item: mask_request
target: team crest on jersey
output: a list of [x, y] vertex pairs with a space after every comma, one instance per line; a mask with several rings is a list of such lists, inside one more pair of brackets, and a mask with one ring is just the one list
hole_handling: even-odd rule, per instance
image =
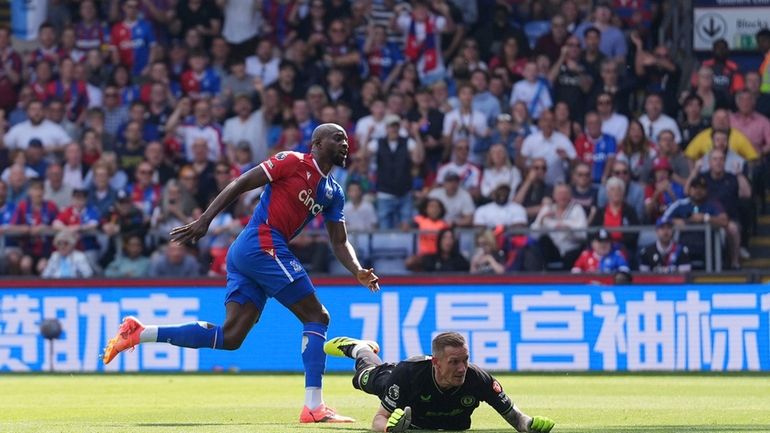
[[306, 171], [306, 176], [308, 181], [311, 177], [311, 173], [308, 171]]
[[475, 397], [470, 395], [466, 395], [461, 398], [461, 404], [466, 407], [470, 407], [474, 405], [476, 401]]
[[286, 152], [280, 152], [276, 154], [275, 157], [278, 160], [283, 160], [286, 158], [287, 154]]
[[368, 382], [370, 374], [370, 370], [366, 370], [361, 377], [361, 382], [362, 386], [365, 386]]
[[393, 384], [388, 390], [388, 396], [394, 401], [399, 399], [400, 393], [400, 389], [398, 385], [397, 384]]
[[300, 272], [302, 271], [302, 267], [301, 265], [296, 259], [292, 259], [290, 262], [290, 264], [295, 272]]
[[328, 185], [325, 189], [325, 195], [327, 199], [331, 200], [333, 197], [333, 193], [334, 193], [333, 189], [329, 186]]

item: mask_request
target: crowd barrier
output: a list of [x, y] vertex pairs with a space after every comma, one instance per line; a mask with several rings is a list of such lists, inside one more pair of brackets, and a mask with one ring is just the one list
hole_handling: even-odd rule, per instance
[[[770, 284], [723, 284], [719, 285], [661, 284], [683, 280], [680, 276], [649, 276], [639, 285], [561, 284], [559, 277], [545, 276], [518, 279], [461, 277], [383, 279], [382, 292], [375, 294], [351, 283], [353, 278], [320, 280], [318, 295], [332, 316], [329, 336], [345, 335], [376, 340], [381, 346], [383, 360], [393, 362], [430, 351], [431, 336], [450, 329], [467, 335], [472, 363], [496, 371], [770, 371]], [[301, 324], [284, 308], [271, 299], [259, 321], [239, 351], [226, 351], [182, 349], [164, 344], [147, 344], [122, 354], [106, 367], [98, 356], [124, 315], [134, 315], [146, 323], [163, 324], [203, 320], [222, 324], [224, 317], [224, 290], [220, 280], [82, 280], [78, 281], [0, 280], [0, 372], [68, 371], [73, 372], [189, 371], [301, 371]], [[45, 340], [39, 336], [39, 323], [45, 318], [56, 318], [64, 325], [62, 338], [54, 341], [50, 354]], [[351, 371], [351, 360], [329, 358], [326, 371]]]

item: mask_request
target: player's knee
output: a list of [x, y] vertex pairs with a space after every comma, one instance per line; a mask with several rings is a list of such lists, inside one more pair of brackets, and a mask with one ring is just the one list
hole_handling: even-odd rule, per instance
[[240, 332], [234, 331], [229, 331], [226, 329], [224, 329], [223, 344], [222, 348], [225, 350], [235, 350], [239, 349], [245, 339], [245, 334]]

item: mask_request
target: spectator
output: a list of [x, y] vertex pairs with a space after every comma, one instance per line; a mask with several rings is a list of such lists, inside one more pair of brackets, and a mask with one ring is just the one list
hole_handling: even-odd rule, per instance
[[684, 120], [680, 124], [682, 136], [682, 141], [678, 144], [683, 151], [693, 139], [696, 136], [702, 131], [709, 127], [709, 120], [702, 116], [703, 104], [703, 100], [696, 94], [691, 94], [686, 97], [682, 103], [682, 108]]
[[[222, 94], [227, 97], [228, 102], [232, 104], [232, 98], [237, 95], [246, 95], [250, 100], [255, 97], [256, 93], [254, 77], [247, 73], [244, 60], [239, 58], [229, 58], [228, 73], [223, 76], [222, 83]], [[261, 85], [260, 87], [264, 89]]]
[[582, 109], [585, 104], [585, 100], [593, 85], [591, 76], [589, 75], [580, 61], [581, 55], [581, 51], [579, 39], [573, 35], [568, 38], [566, 43], [562, 48], [561, 55], [552, 66], [548, 74], [548, 80], [553, 84], [553, 94], [555, 102], [564, 101], [570, 107], [575, 108], [573, 115], [577, 118], [583, 118], [584, 113]]
[[367, 146], [365, 156], [371, 155], [374, 157], [377, 176], [377, 204], [378, 218], [381, 228], [392, 229], [397, 227], [408, 228], [413, 206], [411, 199], [412, 180], [411, 167], [422, 162], [424, 152], [420, 143], [408, 136], [400, 136], [400, 117], [390, 114], [386, 119], [387, 128], [385, 138], [370, 141]]
[[656, 221], [665, 211], [668, 206], [685, 196], [685, 191], [684, 184], [673, 178], [673, 169], [668, 159], [664, 156], [656, 157], [652, 165], [652, 181], [646, 186], [645, 193], [645, 213], [647, 221]]
[[129, 176], [129, 180], [133, 180], [133, 174], [135, 169], [142, 160], [145, 152], [146, 143], [142, 137], [141, 124], [136, 121], [130, 121], [127, 125], [123, 134], [122, 140], [116, 148], [116, 155], [118, 160], [118, 164]]
[[424, 85], [430, 85], [444, 77], [445, 71], [440, 40], [440, 34], [454, 31], [455, 24], [452, 18], [448, 4], [444, 2], [440, 3], [437, 9], [438, 15], [431, 13], [428, 2], [421, 0], [413, 2], [411, 14], [406, 8], [401, 7], [397, 10], [398, 16], [396, 22], [397, 26], [405, 36], [405, 57], [409, 61], [417, 64], [420, 79]]
[[28, 180], [25, 167], [20, 164], [14, 164], [7, 169], [8, 173], [8, 202], [16, 205], [27, 196]]
[[259, 162], [267, 158], [267, 127], [263, 116], [264, 112], [260, 111], [252, 111], [252, 106], [251, 101], [247, 95], [238, 95], [235, 99], [233, 110], [236, 115], [225, 122], [222, 139], [231, 155], [235, 149], [235, 145], [240, 142], [244, 141], [248, 143], [250, 148], [253, 162]]
[[17, 96], [16, 91], [22, 81], [23, 67], [23, 62], [19, 53], [12, 48], [11, 43], [11, 31], [7, 26], [0, 28], [0, 61], [4, 67], [0, 71], [0, 109], [9, 112], [15, 108], [17, 103]]
[[454, 173], [459, 175], [461, 180], [461, 187], [470, 193], [474, 200], [480, 197], [480, 185], [482, 176], [481, 171], [476, 165], [468, 161], [469, 147], [468, 140], [460, 138], [451, 146], [452, 152], [452, 157], [450, 161], [439, 167], [436, 178], [436, 182], [440, 184], [445, 182], [449, 173]]
[[[687, 159], [681, 151], [679, 146], [675, 142], [673, 131], [665, 130], [659, 133], [658, 137], [657, 156], [664, 158], [668, 161], [672, 172], [671, 179], [683, 185], [685, 184], [690, 172], [690, 165]], [[655, 159], [653, 158], [646, 161], [647, 166], [642, 169], [642, 172], [651, 172]]]
[[491, 59], [489, 65], [489, 70], [493, 70], [499, 66], [503, 67], [512, 77], [523, 77], [526, 64], [528, 63], [527, 59], [520, 48], [518, 38], [512, 35], [504, 38], [499, 54]]
[[206, 97], [211, 97], [219, 94], [221, 87], [221, 77], [217, 74], [213, 68], [208, 65], [208, 56], [204, 51], [200, 50], [191, 51], [188, 61], [189, 68], [181, 75], [180, 82], [183, 93], [187, 96], [196, 100]]
[[498, 248], [494, 233], [486, 229], [477, 236], [477, 247], [470, 263], [470, 274], [494, 274], [498, 275], [505, 273], [505, 266], [503, 262], [505, 258], [503, 251]]
[[[599, 46], [601, 35], [601, 31], [595, 27], [586, 27], [583, 33], [583, 43], [584, 49], [581, 58], [581, 62], [587, 72], [592, 78], [594, 83], [598, 84], [600, 77], [600, 68], [607, 58], [600, 50]], [[617, 62], [613, 60], [607, 60], [612, 67], [617, 67]]]
[[150, 23], [139, 17], [139, 2], [135, 0], [129, 0], [122, 3], [123, 20], [114, 24], [111, 31], [110, 39], [112, 60], [113, 64], [120, 64], [130, 69], [132, 75], [137, 76], [144, 74], [146, 68], [151, 61], [151, 52], [156, 42], [154, 32]]
[[656, 233], [657, 239], [654, 244], [643, 247], [640, 252], [639, 265], [640, 272], [652, 272], [660, 274], [679, 273], [686, 273], [691, 271], [690, 253], [688, 247], [674, 241], [673, 223], [663, 218], [658, 218], [656, 225]]
[[513, 199], [524, 207], [530, 220], [532, 222], [541, 209], [545, 198], [551, 196], [552, 192], [552, 187], [545, 182], [547, 168], [547, 164], [544, 158], [535, 158], [529, 168], [524, 182], [520, 184]]
[[80, 1], [79, 12], [80, 21], [74, 27], [76, 38], [75, 46], [80, 50], [87, 52], [91, 50], [101, 50], [108, 42], [108, 35], [106, 31], [106, 25], [99, 17], [97, 7], [94, 0], [86, 0], [81, 2]]
[[[128, 177], [124, 171], [118, 168], [118, 158], [115, 152], [104, 152], [94, 166], [101, 165], [108, 169], [109, 186], [117, 191], [124, 189], [128, 183]], [[93, 169], [86, 175], [85, 184], [91, 186], [94, 180], [94, 170]]]
[[56, 98], [61, 100], [66, 106], [65, 116], [70, 121], [79, 123], [83, 120], [82, 116], [89, 105], [89, 100], [85, 81], [75, 79], [74, 74], [74, 63], [72, 59], [68, 58], [63, 58], [59, 65], [59, 78], [55, 81], [48, 83], [46, 90], [47, 101]]
[[167, 244], [164, 249], [157, 251], [150, 260], [149, 276], [154, 278], [159, 277], [166, 277], [187, 278], [201, 275], [200, 266], [194, 258], [188, 252], [184, 245], [172, 241]]
[[357, 143], [368, 143], [372, 140], [378, 140], [386, 136], [385, 109], [385, 101], [379, 98], [372, 101], [369, 107], [371, 114], [360, 118], [357, 123], [355, 129], [355, 135]]
[[[681, 69], [671, 57], [669, 49], [663, 44], [656, 46], [652, 54], [644, 50], [643, 43], [638, 33], [632, 32], [631, 39], [636, 48], [634, 67], [635, 74], [639, 78], [641, 86], [647, 95], [659, 95], [661, 108], [669, 116], [675, 116], [677, 105], [677, 87], [680, 80]], [[670, 125], [660, 125], [660, 129], [670, 129]]]
[[613, 98], [611, 94], [605, 92], [598, 95], [596, 99], [597, 112], [601, 118], [602, 124], [602, 133], [610, 135], [615, 138], [616, 143], [621, 143], [625, 138], [629, 124], [629, 119], [625, 115], [615, 112]]
[[619, 61], [624, 61], [627, 51], [627, 46], [625, 36], [621, 30], [612, 24], [612, 11], [609, 5], [602, 3], [598, 3], [594, 8], [592, 19], [585, 22], [574, 29], [573, 34], [579, 38], [584, 47], [586, 43], [584, 35], [587, 29], [592, 27], [597, 29], [601, 35], [599, 47], [602, 53], [609, 58]]
[[93, 174], [93, 184], [88, 190], [87, 206], [92, 207], [97, 211], [99, 216], [106, 216], [117, 199], [117, 192], [110, 184], [110, 172], [109, 168], [106, 164], [99, 162], [94, 165], [92, 170]]
[[53, 278], [57, 279], [66, 278], [90, 278], [95, 273], [88, 259], [84, 253], [75, 249], [77, 242], [77, 235], [67, 230], [62, 230], [55, 235], [54, 240], [54, 244], [56, 250], [47, 261], [45, 266], [41, 274], [41, 278]]
[[46, 118], [55, 124], [63, 128], [71, 140], [79, 135], [79, 127], [73, 122], [68, 119], [65, 115], [66, 112], [64, 104], [62, 100], [57, 98], [49, 98], [47, 102]]
[[620, 145], [620, 154], [618, 159], [622, 159], [628, 162], [631, 172], [632, 179], [645, 183], [649, 180], [649, 175], [650, 163], [657, 155], [656, 146], [651, 142], [645, 134], [643, 125], [640, 121], [632, 120], [629, 125], [627, 136]]
[[[625, 182], [621, 179], [617, 177], [612, 177], [606, 181], [606, 189], [607, 201], [605, 206], [599, 208], [590, 223], [591, 226], [602, 227], [606, 228], [636, 226], [640, 224], [639, 217], [634, 208], [624, 201], [626, 186]], [[621, 247], [627, 256], [632, 255], [636, 250], [639, 233], [635, 232], [621, 232], [611, 231], [610, 234], [616, 246]]]
[[28, 104], [27, 111], [27, 115], [29, 120], [22, 122], [10, 128], [3, 138], [4, 145], [10, 150], [20, 149], [25, 150], [32, 139], [39, 139], [42, 143], [47, 153], [62, 151], [64, 147], [72, 141], [70, 137], [62, 127], [44, 117], [43, 103], [39, 101], [32, 101]]
[[134, 183], [128, 185], [126, 192], [130, 195], [132, 203], [143, 212], [144, 218], [148, 220], [153, 213], [155, 208], [160, 204], [161, 194], [161, 186], [153, 181], [153, 168], [148, 162], [144, 161], [138, 164], [135, 170]]
[[[709, 67], [705, 66], [701, 66], [697, 73], [697, 80], [695, 86], [689, 93], [697, 95], [701, 98], [702, 102], [701, 115], [706, 118], [710, 118], [715, 110], [719, 108], [726, 108], [729, 104], [727, 96], [714, 90], [714, 71]], [[683, 100], [689, 94], [685, 92], [680, 100]]]
[[194, 103], [194, 120], [190, 122], [186, 122], [182, 124], [183, 119], [189, 112], [189, 108], [192, 103], [189, 99], [183, 98], [177, 106], [174, 112], [170, 117], [166, 125], [166, 131], [178, 134], [181, 138], [182, 145], [184, 150], [185, 158], [188, 162], [194, 160], [193, 151], [193, 144], [201, 138], [206, 145], [207, 149], [207, 159], [213, 162], [218, 160], [221, 156], [222, 151], [221, 134], [219, 126], [215, 124], [212, 118], [211, 107], [209, 103], [205, 100], [200, 100]]
[[[481, 185], [481, 196], [485, 199], [490, 199], [495, 187], [501, 184], [505, 184], [509, 186], [511, 192], [516, 191], [522, 180], [521, 174], [518, 168], [511, 164], [511, 159], [503, 144], [498, 143], [491, 146], [487, 156], [487, 163], [483, 173]], [[511, 193], [510, 200], [515, 196]]]
[[655, 143], [659, 133], [664, 130], [671, 130], [674, 134], [676, 143], [680, 143], [682, 139], [681, 133], [674, 119], [663, 113], [663, 100], [660, 94], [653, 93], [646, 95], [644, 109], [645, 114], [640, 117], [639, 121], [647, 138]]
[[567, 30], [567, 23], [564, 16], [556, 14], [551, 19], [550, 31], [539, 38], [536, 43], [534, 51], [538, 53], [546, 54], [552, 63], [556, 61], [560, 54], [569, 34]]
[[760, 65], [759, 72], [761, 79], [760, 91], [763, 93], [770, 93], [770, 29], [764, 28], [757, 32], [756, 36], [757, 48], [759, 52], [763, 57], [762, 65]]
[[57, 230], [69, 230], [76, 234], [80, 234], [81, 238], [77, 245], [78, 249], [85, 252], [91, 263], [97, 263], [99, 256], [99, 247], [95, 235], [99, 226], [100, 216], [98, 212], [94, 207], [88, 206], [87, 201], [88, 190], [83, 189], [74, 189], [72, 193], [71, 205], [63, 209], [52, 223], [52, 227]]
[[429, 88], [420, 88], [415, 96], [416, 105], [407, 115], [407, 119], [411, 122], [409, 130], [413, 131], [417, 130], [425, 148], [426, 160], [431, 169], [435, 170], [443, 156], [443, 147], [441, 144], [441, 139], [444, 115], [434, 107], [434, 102], [431, 94]]
[[59, 208], [63, 208], [69, 205], [72, 195], [73, 188], [67, 184], [63, 182], [63, 170], [61, 165], [54, 163], [48, 166], [46, 174], [46, 178], [44, 186], [45, 191], [44, 196], [45, 200], [51, 201]]
[[105, 88], [104, 95], [104, 105], [103, 109], [104, 113], [104, 128], [107, 133], [113, 137], [118, 137], [118, 128], [129, 120], [128, 109], [127, 105], [122, 104], [119, 89], [113, 85], [109, 85]]
[[469, 271], [470, 265], [468, 261], [459, 251], [459, 244], [452, 229], [447, 228], [440, 231], [437, 238], [437, 242], [436, 253], [427, 255], [422, 258], [422, 270], [428, 272], [465, 272]]
[[553, 111], [554, 117], [555, 130], [565, 135], [572, 143], [580, 135], [582, 134], [582, 129], [581, 124], [573, 120], [569, 106], [564, 101], [560, 101], [555, 104]]
[[770, 120], [766, 117], [756, 111], [756, 97], [747, 90], [740, 90], [735, 97], [735, 102], [738, 112], [730, 114], [730, 125], [745, 135], [753, 146], [756, 152], [764, 159], [770, 152]]
[[77, 143], [70, 143], [65, 148], [64, 156], [66, 157], [62, 167], [63, 171], [63, 182], [74, 189], [82, 188], [84, 185], [84, 179], [87, 173], [88, 169], [82, 160], [83, 156], [81, 146]]
[[750, 71], [745, 74], [745, 89], [755, 97], [756, 103], [756, 110], [760, 113], [769, 118], [770, 118], [770, 93], [764, 93], [760, 91], [761, 81], [761, 75], [756, 71]]
[[147, 276], [149, 272], [150, 260], [143, 255], [144, 245], [142, 238], [136, 235], [130, 235], [125, 238], [123, 242], [123, 252], [114, 259], [105, 270], [105, 276], [113, 278], [139, 278]]
[[29, 184], [27, 198], [18, 202], [8, 228], [8, 233], [20, 236], [19, 242], [23, 255], [20, 261], [21, 273], [27, 275], [41, 272], [45, 264], [44, 258], [48, 257], [51, 252], [51, 238], [50, 233], [51, 225], [58, 215], [58, 209], [55, 203], [44, 198], [44, 190], [42, 182], [38, 180], [32, 180]]
[[601, 132], [602, 123], [598, 113], [592, 111], [586, 114], [585, 121], [586, 128], [584, 133], [579, 136], [575, 142], [575, 147], [577, 156], [577, 160], [581, 161], [589, 165], [591, 169], [591, 179], [594, 184], [599, 184], [609, 177], [610, 170], [614, 162], [617, 149], [617, 144], [612, 136]]
[[464, 189], [460, 187], [460, 176], [454, 172], [450, 172], [445, 175], [444, 181], [441, 187], [433, 189], [428, 195], [429, 198], [435, 198], [440, 200], [446, 209], [446, 221], [453, 226], [471, 226], [475, 207], [471, 195]]
[[493, 229], [499, 226], [506, 227], [517, 225], [527, 225], [527, 217], [525, 209], [519, 204], [510, 200], [511, 188], [509, 184], [505, 183], [500, 183], [492, 192], [491, 197], [493, 201], [478, 208], [474, 211], [473, 226], [482, 226], [491, 229]]
[[714, 130], [719, 130], [727, 132], [729, 139], [729, 148], [746, 160], [750, 162], [758, 159], [759, 156], [748, 138], [741, 132], [735, 128], [731, 127], [729, 114], [727, 110], [723, 109], [719, 109], [714, 112], [711, 122], [711, 128], [707, 128], [696, 135], [684, 151], [685, 155], [692, 161], [696, 161], [700, 159], [710, 151], [713, 146], [712, 135]]
[[601, 229], [593, 238], [591, 242], [591, 247], [583, 251], [577, 259], [571, 269], [571, 273], [604, 273], [629, 272], [630, 269], [625, 258], [622, 253], [613, 247], [611, 235], [605, 230]]
[[526, 104], [530, 118], [538, 119], [544, 110], [551, 108], [553, 104], [550, 95], [547, 82], [537, 77], [537, 67], [534, 61], [528, 61], [522, 70], [523, 79], [517, 82], [513, 87], [510, 98], [510, 102], [511, 106], [520, 101]]
[[[26, 171], [29, 175], [29, 177], [37, 177], [41, 178], [45, 176], [49, 162], [45, 157], [45, 153], [43, 144], [39, 139], [33, 138], [29, 143], [27, 148], [24, 152], [24, 158], [27, 170]], [[2, 171], [4, 176], [7, 170], [11, 168], [9, 167], [5, 170]], [[4, 180], [8, 180], [3, 176]], [[29, 171], [31, 168], [32, 172]]]
[[460, 102], [460, 106], [445, 115], [443, 122], [443, 138], [445, 147], [450, 147], [451, 144], [459, 142], [457, 140], [466, 139], [473, 151], [470, 160], [475, 163], [483, 161], [483, 155], [476, 149], [480, 149], [484, 139], [489, 135], [489, 130], [486, 118], [482, 112], [473, 109], [472, 105], [474, 94], [473, 86], [466, 84], [461, 86], [458, 91], [458, 98]]
[[153, 172], [152, 179], [154, 183], [164, 184], [169, 180], [173, 178], [177, 175], [177, 168], [166, 159], [163, 146], [159, 141], [153, 141], [148, 143], [145, 149], [144, 156], [146, 162], [149, 163]]
[[378, 218], [375, 210], [370, 201], [364, 199], [362, 186], [358, 183], [352, 182], [348, 184], [346, 192], [346, 201], [343, 212], [346, 217], [347, 226], [348, 230], [352, 232], [361, 231], [365, 232], [374, 230], [377, 226]]
[[[596, 79], [592, 91], [591, 101], [590, 105], [598, 110], [600, 109], [597, 99], [600, 95], [605, 94], [610, 97], [610, 104], [605, 104], [604, 111], [608, 117], [612, 111], [613, 107], [622, 113], [623, 117], [630, 112], [629, 103], [632, 91], [629, 81], [619, 77], [617, 61], [609, 60], [603, 60], [599, 67], [599, 75]], [[622, 141], [622, 137], [616, 141]], [[605, 115], [602, 115], [604, 121]]]
[[277, 55], [270, 39], [265, 38], [260, 40], [257, 46], [255, 54], [245, 59], [245, 73], [260, 80], [263, 87], [269, 87], [278, 80], [281, 60]]
[[587, 225], [586, 215], [582, 207], [572, 199], [570, 186], [564, 184], [559, 184], [554, 187], [553, 198], [546, 200], [530, 227], [543, 232], [539, 234], [538, 240], [545, 262], [557, 265], [561, 269], [566, 269], [570, 267], [580, 253], [585, 239], [585, 229]]
[[[719, 203], [708, 197], [708, 181], [705, 175], [697, 174], [688, 185], [688, 197], [681, 199], [669, 206], [662, 218], [672, 221], [675, 227], [681, 227], [687, 225], [707, 225], [714, 229], [727, 228], [729, 224], [728, 217]], [[706, 257], [705, 252], [705, 240], [703, 234], [698, 231], [682, 231], [678, 240], [690, 250], [694, 268], [702, 269]], [[737, 229], [732, 235], [728, 235], [728, 241], [731, 257], [735, 260], [739, 259], [740, 242], [737, 236]]]
[[[383, 88], [389, 88], [401, 71], [404, 63], [404, 57], [397, 43], [387, 41], [387, 30], [385, 26], [380, 25], [368, 26], [367, 38], [362, 48], [363, 65], [367, 74], [364, 75], [378, 77], [383, 83]], [[344, 80], [344, 76], [339, 69], [331, 69], [338, 71]]]
[[167, 240], [170, 229], [193, 222], [195, 214], [200, 211], [193, 197], [183, 193], [177, 180], [172, 178], [166, 185], [162, 195], [162, 199], [157, 207], [154, 208], [150, 219], [151, 226], [155, 231], [156, 235]]
[[18, 101], [15, 107], [10, 108], [6, 110], [8, 113], [7, 119], [11, 127], [28, 120], [27, 109], [29, 104], [34, 98], [32, 89], [29, 85], [25, 85], [20, 88], [18, 95]]
[[483, 113], [489, 123], [493, 122], [501, 112], [501, 108], [499, 100], [489, 92], [488, 88], [489, 76], [487, 72], [481, 69], [477, 69], [471, 73], [471, 83], [475, 91], [472, 104], [473, 110]]
[[554, 114], [548, 110], [544, 111], [538, 123], [540, 130], [529, 135], [523, 142], [520, 154], [521, 156], [521, 161], [525, 161], [527, 165], [531, 165], [536, 158], [542, 158], [546, 161], [548, 170], [545, 179], [547, 184], [552, 185], [559, 182], [563, 182], [565, 178], [567, 169], [564, 167], [569, 165], [570, 161], [574, 160], [577, 155], [572, 144], [566, 136], [560, 132], [554, 130]]
[[592, 220], [597, 210], [598, 186], [593, 183], [591, 178], [592, 174], [591, 166], [583, 162], [578, 162], [573, 169], [571, 175], [571, 188], [573, 200], [582, 206], [589, 222]]
[[[87, 175], [88, 168], [92, 166], [100, 158], [103, 151], [103, 146], [100, 138], [97, 132], [92, 129], [86, 129], [81, 137], [82, 147], [82, 153], [81, 162], [86, 171], [81, 177]], [[80, 180], [84, 183], [84, 178]]]

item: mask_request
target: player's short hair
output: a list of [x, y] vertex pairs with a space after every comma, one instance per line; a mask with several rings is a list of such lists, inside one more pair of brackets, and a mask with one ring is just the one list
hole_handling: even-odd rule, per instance
[[433, 339], [432, 344], [432, 354], [435, 356], [444, 352], [445, 347], [466, 347], [467, 345], [465, 338], [460, 334], [456, 332], [444, 332], [439, 334]]

